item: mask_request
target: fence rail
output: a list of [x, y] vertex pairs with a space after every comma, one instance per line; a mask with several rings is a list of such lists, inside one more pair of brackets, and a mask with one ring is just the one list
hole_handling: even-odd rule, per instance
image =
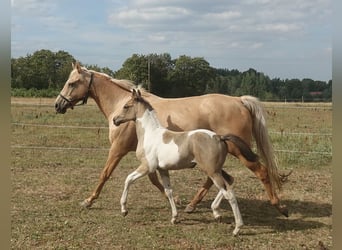
[[[33, 149], [46, 150], [62, 150], [60, 151], [67, 150], [80, 150], [99, 151], [107, 151], [109, 150], [109, 146], [108, 148], [88, 147], [63, 147], [47, 146], [49, 147], [41, 146], [35, 146], [29, 145], [31, 146], [25, 145], [11, 145], [11, 148], [14, 149], [30, 149], [35, 150]], [[276, 149], [273, 151], [278, 152], [287, 153], [294, 154], [292, 153], [307, 154], [317, 154], [332, 155], [332, 152], [326, 151], [304, 151], [288, 150]]]
[[[97, 129], [95, 130], [104, 129], [108, 129], [108, 127], [106, 126], [85, 126], [65, 125], [54, 125], [44, 124], [24, 123], [12, 123], [13, 126], [15, 126], [30, 127], [28, 126], [37, 127], [43, 127], [54, 128], [83, 129]], [[292, 135], [299, 136], [297, 135], [308, 136], [332, 136], [332, 133], [319, 133], [299, 132], [287, 132], [273, 131], [269, 131], [270, 134], [290, 135]]]
[[[23, 145], [11, 145], [11, 149], [28, 149], [35, 150], [33, 149], [46, 150], [79, 150], [100, 151], [108, 151], [110, 147], [106, 148], [92, 147], [69, 147], [47, 146]], [[59, 125], [40, 124], [28, 123], [12, 123], [12, 126], [33, 127], [61, 128], [84, 129], [97, 129], [95, 130], [104, 129], [109, 129], [105, 126], [89, 126]], [[287, 132], [269, 131], [270, 134], [275, 134], [295, 136], [323, 136], [332, 137], [332, 133], [314, 133], [292, 132]], [[315, 154], [332, 155], [332, 151], [309, 151], [293, 150], [279, 149], [275, 149], [274, 152], [279, 152], [291, 154]]]

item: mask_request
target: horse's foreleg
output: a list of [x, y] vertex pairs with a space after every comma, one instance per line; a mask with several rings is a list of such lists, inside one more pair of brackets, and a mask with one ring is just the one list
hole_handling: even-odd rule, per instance
[[170, 182], [169, 173], [167, 170], [163, 170], [159, 169], [159, 173], [160, 173], [164, 188], [166, 196], [167, 196], [172, 210], [172, 216], [171, 223], [174, 224], [176, 223], [177, 217], [178, 215], [177, 210], [173, 196]]
[[88, 208], [89, 208], [93, 205], [94, 200], [98, 198], [101, 191], [105, 183], [110, 177], [113, 171], [116, 167], [122, 158], [129, 151], [125, 152], [119, 152], [117, 148], [117, 147], [112, 145], [111, 149], [110, 149], [108, 157], [105, 165], [100, 175], [98, 184], [92, 194], [86, 199], [82, 202], [81, 201], [81, 206]]
[[161, 193], [165, 195], [166, 199], [167, 197], [167, 196], [165, 192], [164, 187], [160, 182], [156, 173], [157, 172], [153, 172], [148, 174], [149, 179], [153, 185], [154, 185], [159, 189]]
[[128, 192], [130, 185], [139, 178], [143, 177], [144, 176], [148, 173], [148, 167], [144, 165], [140, 165], [135, 171], [128, 175], [125, 181], [124, 189], [120, 200], [121, 207], [121, 211], [124, 217], [125, 216], [126, 216], [128, 212], [128, 211], [126, 208], [126, 207]]

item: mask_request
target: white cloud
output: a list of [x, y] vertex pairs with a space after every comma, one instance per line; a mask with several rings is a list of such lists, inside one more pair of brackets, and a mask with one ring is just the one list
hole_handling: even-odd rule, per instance
[[29, 16], [36, 15], [47, 15], [51, 14], [56, 7], [57, 6], [57, 2], [53, 0], [11, 0], [11, 6], [14, 11], [11, 12], [17, 15], [31, 15]]
[[[327, 37], [332, 29], [330, 21], [332, 0], [243, 0], [239, 1], [205, 0], [175, 0], [171, 1], [149, 0], [110, 0], [93, 3], [92, 8], [88, 4], [77, 4], [72, 1], [50, 0], [11, 0], [12, 8], [12, 43], [13, 55], [18, 55], [18, 50], [22, 51], [24, 55], [38, 49], [45, 48], [49, 49], [60, 48], [69, 52], [80, 59], [85, 58], [92, 60], [85, 63], [99, 63], [94, 60], [107, 61], [117, 60], [118, 64], [114, 69], [119, 68], [124, 60], [134, 53], [159, 53], [168, 52], [174, 57], [183, 54], [209, 58], [212, 65], [224, 67], [247, 64], [249, 69], [251, 61], [261, 64], [261, 60], [289, 60], [298, 56], [298, 48], [302, 48], [300, 54], [308, 58], [316, 51], [324, 51], [327, 56], [331, 58], [331, 53], [328, 48], [330, 44], [328, 39], [322, 40], [322, 37]], [[312, 46], [306, 46], [316, 41], [320, 40], [318, 45]], [[116, 55], [113, 60], [110, 55]], [[92, 17], [96, 12], [96, 18]], [[306, 59], [312, 63], [312, 59]]]
[[271, 24], [267, 23], [269, 24], [261, 24], [256, 27], [256, 30], [260, 31], [271, 32], [284, 33], [298, 31], [302, 30], [302, 26], [300, 24], [290, 23], [275, 23]]
[[242, 32], [273, 32], [276, 34], [303, 31], [306, 27], [303, 23], [307, 24], [315, 20], [317, 14], [320, 10], [321, 16], [329, 14], [322, 12], [322, 9], [328, 9], [329, 0], [304, 0], [299, 3], [293, 0], [285, 1], [276, 0], [272, 1], [268, 0], [251, 0], [243, 1], [239, 4], [228, 1], [225, 5], [220, 1], [211, 1], [203, 6], [200, 0], [196, 5], [196, 1], [175, 1], [171, 2], [139, 0], [127, 1], [127, 5], [119, 9], [114, 9], [109, 16], [109, 22], [112, 26], [143, 33], [148, 32], [179, 32], [179, 30], [193, 32], [203, 32], [203, 34], [208, 34], [220, 32], [233, 32], [235, 36]]
[[263, 47], [264, 44], [260, 42], [255, 43], [251, 44], [250, 48], [253, 49], [258, 49], [262, 47]]
[[166, 7], [159, 7], [143, 8], [127, 9], [123, 9], [117, 12], [113, 13], [109, 15], [109, 23], [115, 26], [123, 27], [134, 30], [143, 28], [144, 29], [154, 29], [154, 27], [159, 27], [158, 30], [161, 27], [170, 26], [174, 21], [175, 23], [180, 20], [185, 18], [190, 15], [189, 10], [179, 7], [175, 7], [170, 6]]
[[215, 12], [217, 13], [212, 12], [210, 13], [204, 14], [204, 18], [210, 20], [220, 21], [224, 21], [231, 20], [236, 18], [241, 17], [241, 12], [237, 11], [224, 11], [222, 12]]
[[166, 36], [164, 35], [152, 34], [148, 36], [149, 40], [153, 42], [159, 42], [157, 43], [164, 42], [166, 41]]

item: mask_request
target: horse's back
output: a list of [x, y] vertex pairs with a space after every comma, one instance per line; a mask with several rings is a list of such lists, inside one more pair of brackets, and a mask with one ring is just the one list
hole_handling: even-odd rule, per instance
[[247, 141], [250, 141], [252, 134], [252, 118], [250, 113], [241, 101], [240, 97], [236, 97], [219, 94], [208, 94], [206, 95], [182, 98], [172, 98], [168, 99], [160, 98], [153, 100], [151, 98], [151, 102], [156, 111], [161, 124], [171, 130], [178, 131], [187, 131], [201, 128], [211, 130], [219, 134], [227, 134], [231, 133], [241, 137]]

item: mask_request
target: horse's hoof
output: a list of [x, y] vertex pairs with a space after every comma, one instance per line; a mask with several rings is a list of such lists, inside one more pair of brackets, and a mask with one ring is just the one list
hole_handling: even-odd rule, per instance
[[177, 194], [175, 197], [174, 195], [174, 199], [173, 197], [175, 203], [178, 205], [181, 205], [181, 200]]
[[123, 217], [127, 216], [128, 212], [129, 211], [122, 211], [122, 215]]
[[190, 204], [188, 204], [184, 210], [184, 212], [189, 213], [191, 213], [195, 211], [195, 207], [194, 207]]
[[177, 222], [176, 218], [172, 218], [171, 221], [171, 222], [173, 225], [177, 224]]
[[85, 200], [81, 202], [80, 201], [80, 206], [83, 208], [90, 208], [92, 206], [92, 202], [91, 202], [86, 199], [87, 200]]
[[221, 223], [222, 221], [222, 216], [220, 215], [218, 216], [216, 216], [215, 219], [218, 223]]
[[277, 205], [276, 207], [278, 211], [286, 217], [289, 217], [289, 212], [286, 206], [284, 205]]
[[233, 235], [235, 238], [238, 234], [240, 230], [240, 228], [235, 228], [233, 232]]
[[233, 231], [233, 235], [234, 237], [238, 235], [240, 230], [243, 225], [244, 224], [239, 224], [241, 225], [236, 226], [234, 230]]

